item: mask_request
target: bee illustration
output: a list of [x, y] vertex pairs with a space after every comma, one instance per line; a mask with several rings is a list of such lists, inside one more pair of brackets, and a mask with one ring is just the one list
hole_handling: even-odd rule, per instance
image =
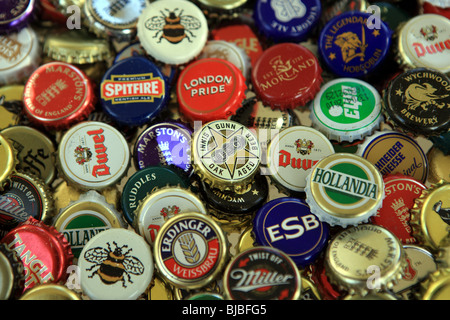
[[145, 27], [150, 30], [157, 31], [154, 38], [160, 37], [158, 43], [160, 43], [163, 38], [173, 44], [177, 44], [186, 38], [190, 42], [192, 42], [190, 37], [196, 37], [190, 30], [196, 30], [201, 27], [201, 23], [199, 19], [190, 15], [183, 15], [183, 9], [176, 15], [177, 8], [172, 11], [165, 9], [168, 13], [168, 15], [164, 14], [164, 12], [160, 10], [162, 16], [155, 16], [148, 19], [145, 23]]
[[116, 248], [112, 250], [109, 241], [107, 244], [108, 248], [96, 247], [85, 252], [84, 257], [87, 261], [95, 264], [85, 271], [91, 271], [97, 267], [97, 269], [88, 277], [92, 279], [96, 273], [99, 276], [102, 282], [106, 284], [113, 284], [119, 281], [122, 281], [122, 286], [126, 289], [126, 280], [123, 274], [127, 275], [128, 282], [133, 283], [129, 274], [138, 275], [142, 275], [144, 271], [144, 267], [141, 261], [135, 257], [128, 254], [133, 250], [130, 249], [124, 253], [123, 250], [129, 246], [125, 245], [119, 247], [116, 242], [113, 242]]

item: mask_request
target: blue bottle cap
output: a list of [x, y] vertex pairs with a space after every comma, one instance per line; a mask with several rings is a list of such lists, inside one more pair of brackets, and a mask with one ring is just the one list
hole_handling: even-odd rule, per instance
[[384, 21], [378, 20], [379, 24], [372, 24], [371, 14], [363, 12], [351, 11], [337, 16], [328, 22], [322, 30], [319, 37], [318, 46], [320, 54], [326, 66], [334, 73], [342, 77], [352, 77], [356, 78], [365, 76], [371, 73], [380, 66], [388, 54], [391, 43], [391, 38], [392, 32]]
[[321, 2], [318, 0], [257, 0], [254, 10], [253, 17], [256, 26], [263, 35], [275, 42], [296, 42], [305, 41], [313, 28], [317, 25], [322, 11]]
[[305, 267], [314, 262], [319, 255], [325, 248], [329, 238], [329, 228], [328, 224], [321, 222], [315, 215], [311, 213], [309, 206], [302, 199], [287, 197], [272, 200], [265, 204], [256, 214], [253, 223], [253, 230], [256, 243], [260, 245], [273, 247], [281, 250], [287, 254], [299, 267]]
[[8, 33], [13, 31], [17, 31], [25, 27], [32, 19], [33, 13], [35, 9], [36, 5], [36, 0], [6, 0], [1, 2], [0, 9], [0, 33]]
[[126, 126], [138, 126], [147, 123], [159, 113], [163, 107], [165, 107], [169, 99], [170, 93], [165, 77], [158, 67], [149, 60], [143, 57], [136, 56], [128, 58], [113, 64], [103, 77], [100, 87], [100, 95], [103, 111], [115, 121], [120, 124]]
[[183, 123], [175, 121], [171, 122], [168, 121], [155, 124], [143, 131], [137, 139], [134, 148], [133, 153], [136, 169], [140, 170], [149, 166], [161, 165], [166, 166], [173, 166], [182, 170], [188, 176], [192, 174], [191, 155], [191, 140], [193, 131]]

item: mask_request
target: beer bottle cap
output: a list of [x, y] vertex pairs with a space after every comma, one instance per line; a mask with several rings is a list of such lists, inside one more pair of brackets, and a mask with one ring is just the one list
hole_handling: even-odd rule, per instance
[[237, 24], [226, 25], [215, 28], [211, 31], [211, 35], [212, 39], [217, 40], [223, 40], [228, 42], [235, 43], [239, 47], [243, 49], [249, 57], [251, 62], [252, 67], [254, 67], [256, 62], [260, 56], [263, 52], [262, 46], [258, 38], [249, 25], [242, 23], [235, 23]]
[[159, 166], [150, 166], [135, 172], [126, 182], [123, 188], [121, 196], [121, 206], [125, 219], [130, 225], [134, 224], [136, 214], [136, 210], [140, 202], [150, 193], [167, 186], [178, 186], [182, 188], [188, 188], [190, 183], [172, 168]]
[[12, 142], [0, 133], [0, 191], [3, 191], [10, 181], [11, 175], [16, 171], [16, 167], [18, 163], [17, 154], [17, 150], [13, 147]]
[[161, 109], [165, 107], [170, 96], [169, 92], [170, 90], [160, 69], [148, 59], [144, 57], [130, 57], [114, 64], [110, 67], [104, 75], [100, 85], [100, 98], [103, 111], [112, 119], [120, 125], [127, 126], [139, 126], [148, 123], [158, 115]]
[[146, 50], [147, 54], [153, 57], [157, 60], [168, 64], [179, 65], [184, 64], [192, 60], [200, 54], [207, 41], [209, 31], [207, 22], [203, 13], [195, 4], [190, 1], [176, 0], [168, 0], [166, 1], [155, 1], [148, 4], [139, 17], [137, 28], [137, 34], [142, 47]]
[[30, 216], [39, 221], [48, 222], [54, 212], [53, 205], [53, 199], [49, 187], [40, 179], [30, 174], [16, 172], [10, 176], [11, 183], [4, 191], [0, 193], [0, 198], [2, 202], [0, 206], [0, 236], [4, 235], [9, 231], [27, 220]]
[[449, 237], [449, 232], [450, 216], [449, 211], [450, 203], [448, 198], [448, 194], [450, 190], [450, 184], [442, 180], [441, 181], [433, 185], [422, 191], [421, 195], [415, 199], [415, 203], [411, 211], [411, 225], [413, 232], [413, 236], [418, 240], [417, 244], [434, 251], [438, 250], [443, 242]]
[[450, 269], [439, 269], [429, 275], [429, 276], [426, 280], [421, 283], [421, 287], [420, 296], [421, 300], [446, 300], [450, 299]]
[[[27, 220], [6, 234], [1, 240], [1, 242], [7, 244], [8, 248], [12, 249], [18, 253], [26, 271], [24, 290], [28, 290], [36, 285], [49, 282], [56, 283], [60, 281], [64, 282], [68, 275], [67, 268], [72, 264], [73, 256], [69, 244], [62, 234], [57, 232], [55, 228], [47, 225], [42, 222], [37, 220], [30, 216]], [[39, 266], [38, 270], [34, 269]]]
[[318, 42], [319, 51], [320, 55], [328, 69], [340, 77], [344, 77], [361, 78], [374, 73], [383, 63], [390, 51], [392, 32], [384, 21], [378, 20], [379, 26], [370, 19], [371, 15], [370, 13], [355, 11], [349, 11], [333, 17], [321, 30]]
[[235, 12], [237, 11], [243, 6], [247, 3], [247, 0], [196, 0], [200, 7], [204, 9], [208, 12], [219, 14], [224, 13], [222, 14]]
[[261, 207], [262, 204], [265, 203], [269, 193], [269, 188], [267, 180], [265, 176], [261, 174], [256, 174], [253, 182], [249, 186], [249, 188], [238, 193], [233, 191], [222, 191], [216, 188], [213, 188], [208, 184], [203, 181], [199, 182], [201, 183], [200, 191], [205, 199], [207, 200], [207, 205], [210, 214], [220, 219], [229, 220], [237, 219], [238, 220], [244, 220]]
[[350, 78], [339, 78], [328, 82], [322, 87], [311, 105], [311, 110], [310, 117], [312, 122], [312, 126], [326, 135], [331, 140], [337, 140], [338, 142], [359, 140], [372, 133], [378, 128], [383, 119], [381, 107], [381, 98], [379, 93], [373, 86], [366, 82], [361, 80]]
[[300, 298], [302, 277], [297, 267], [289, 256], [281, 250], [270, 247], [262, 246], [248, 249], [239, 254], [228, 264], [223, 277], [225, 296], [230, 300], [296, 300]]
[[224, 300], [224, 297], [221, 295], [217, 293], [197, 293], [190, 296], [189, 296], [187, 300]]
[[386, 118], [386, 122], [391, 125], [398, 131], [402, 131], [414, 135], [425, 135], [423, 136], [438, 135], [446, 132], [450, 127], [450, 109], [447, 107], [450, 102], [449, 93], [449, 88], [450, 78], [443, 73], [430, 69], [419, 68], [406, 71], [400, 74], [390, 81], [383, 93], [383, 97], [382, 101], [384, 114]]
[[253, 18], [255, 25], [260, 33], [270, 40], [276, 42], [301, 42], [306, 40], [318, 23], [320, 19], [322, 8], [320, 0], [307, 0], [295, 3], [288, 3], [272, 0], [268, 1], [262, 0], [258, 0], [255, 5], [253, 13]]
[[450, 154], [446, 155], [439, 148], [433, 147], [427, 152], [427, 157], [429, 165], [429, 169], [428, 182], [432, 183], [436, 183], [442, 180], [446, 180], [444, 181], [450, 182]]
[[0, 243], [0, 274], [2, 281], [0, 287], [0, 300], [7, 300], [17, 298], [23, 291], [24, 282], [25, 276], [23, 265], [21, 262], [19, 254], [15, 251], [9, 249], [5, 243]]
[[81, 70], [73, 65], [61, 62], [51, 62], [38, 67], [29, 78], [25, 86], [24, 95], [24, 111], [30, 121], [49, 129], [60, 130], [67, 128], [71, 125], [86, 118], [89, 113], [93, 111], [95, 96], [91, 81], [87, 77]]
[[230, 62], [236, 66], [241, 72], [245, 79], [248, 81], [250, 76], [251, 64], [250, 59], [245, 50], [241, 48], [233, 42], [229, 42], [224, 40], [209, 40], [203, 49], [201, 54], [196, 59], [213, 58], [217, 58], [225, 60]]
[[2, 43], [2, 53], [0, 56], [0, 85], [21, 83], [24, 80], [28, 78], [39, 65], [40, 59], [40, 49], [37, 35], [31, 27], [26, 27], [19, 31], [7, 34], [0, 35], [0, 43]]
[[82, 291], [92, 300], [135, 300], [145, 292], [150, 285], [154, 272], [154, 261], [152, 255], [152, 250], [143, 237], [130, 230], [122, 228], [112, 228], [101, 232], [90, 239], [83, 249], [78, 260], [78, 265], [80, 269], [80, 283]]
[[437, 70], [445, 74], [450, 71], [450, 66], [448, 62], [450, 59], [450, 52], [446, 46], [448, 38], [450, 37], [450, 23], [449, 19], [437, 14], [421, 14], [410, 19], [397, 30], [396, 40], [396, 46], [397, 62], [404, 68], [417, 68], [422, 67]]
[[154, 244], [154, 251], [157, 269], [173, 285], [180, 288], [187, 288], [191, 290], [201, 288], [210, 283], [221, 274], [229, 258], [229, 253], [228, 242], [225, 233], [217, 223], [210, 216], [200, 213], [180, 213], [163, 224], [156, 237]]
[[87, 121], [78, 124], [67, 130], [59, 143], [57, 164], [65, 178], [71, 183], [82, 189], [90, 189], [99, 190], [104, 189], [117, 183], [126, 173], [129, 167], [130, 157], [130, 152], [127, 142], [121, 133], [115, 128], [110, 125], [101, 122], [93, 121]]
[[86, 0], [82, 8], [85, 20], [83, 22], [89, 30], [98, 36], [104, 38], [109, 38], [117, 40], [119, 42], [131, 41], [136, 36], [136, 27], [139, 16], [143, 11], [146, 5], [145, 0], [133, 0], [125, 2], [113, 3], [103, 0]]
[[34, 287], [26, 291], [20, 298], [20, 300], [81, 300], [80, 295], [63, 285], [59, 284], [49, 283], [44, 283], [46, 284], [41, 284]]
[[91, 190], [79, 196], [78, 200], [70, 203], [67, 207], [63, 208], [53, 220], [52, 224], [58, 231], [64, 235], [70, 244], [75, 258], [78, 258], [83, 248], [93, 235], [111, 228], [126, 228], [126, 224], [123, 220], [122, 215], [116, 210], [114, 206], [106, 202], [104, 197], [94, 190]]
[[338, 225], [342, 227], [346, 227], [350, 225], [356, 225], [362, 222], [367, 222], [370, 217], [376, 214], [377, 210], [381, 207], [384, 196], [384, 183], [381, 174], [370, 162], [359, 156], [348, 153], [336, 153], [319, 160], [307, 178], [307, 183], [305, 188], [306, 196], [306, 201], [309, 205], [312, 213], [316, 215], [321, 221], [326, 222], [333, 226]]
[[423, 7], [423, 12], [426, 13], [433, 13], [441, 15], [450, 19], [450, 6], [448, 2], [440, 0], [425, 0], [422, 5]]
[[150, 285], [150, 289], [148, 291], [148, 300], [174, 300], [174, 294], [172, 286], [165, 280], [163, 276], [158, 273], [160, 272], [155, 272], [154, 276]]
[[247, 88], [243, 74], [233, 63], [219, 58], [203, 58], [189, 64], [183, 69], [177, 81], [177, 95], [180, 111], [186, 119], [193, 123], [195, 121], [202, 121], [203, 123], [216, 120], [225, 119], [233, 115], [240, 106], [245, 97], [245, 92]]
[[145, 198], [140, 202], [135, 212], [135, 217], [133, 226], [137, 233], [144, 237], [151, 246], [153, 245], [157, 234], [163, 225], [171, 218], [181, 213], [190, 212], [196, 212], [206, 214], [207, 211], [201, 199], [194, 193], [185, 188], [175, 187], [165, 187], [158, 190], [149, 192]]
[[252, 182], [254, 177], [258, 171], [261, 157], [259, 144], [256, 135], [246, 127], [236, 122], [228, 120], [216, 120], [203, 125], [201, 129], [194, 134], [192, 145], [192, 151], [194, 171], [204, 182], [209, 184], [213, 188], [217, 188], [221, 190], [233, 190], [236, 192], [241, 192], [247, 188]]
[[253, 235], [253, 226], [250, 226], [243, 230], [236, 244], [236, 253], [241, 253], [248, 249], [253, 248], [255, 245], [255, 241]]
[[419, 283], [425, 280], [429, 275], [437, 270], [437, 265], [432, 253], [431, 253], [425, 249], [415, 245], [403, 245], [406, 255], [407, 265], [405, 268], [402, 278], [393, 286], [392, 291], [399, 296], [403, 297], [406, 299], [414, 299], [415, 292]]
[[272, 139], [269, 145], [267, 153], [267, 163], [268, 171], [272, 180], [278, 188], [286, 193], [299, 192], [303, 192], [306, 185], [306, 177], [310, 172], [312, 167], [321, 159], [334, 153], [334, 148], [330, 141], [320, 132], [312, 128], [303, 126], [293, 126], [282, 130]]
[[358, 146], [357, 154], [364, 158], [373, 164], [380, 172], [384, 176], [388, 174], [400, 174], [413, 177], [423, 183], [427, 182], [428, 172], [428, 161], [426, 155], [421, 147], [416, 140], [405, 134], [396, 131], [384, 130], [375, 133], [365, 139], [363, 143]]
[[172, 166], [177, 168], [187, 176], [190, 176], [192, 172], [191, 155], [191, 147], [192, 129], [181, 122], [177, 121], [168, 121], [154, 124], [145, 129], [136, 140], [133, 151], [133, 156], [136, 168], [141, 170], [149, 166]]
[[9, 127], [0, 131], [4, 137], [8, 138], [18, 153], [17, 157], [19, 161], [18, 165], [18, 169], [25, 172], [29, 172], [41, 179], [48, 184], [52, 182], [55, 177], [56, 173], [54, 154], [55, 152], [55, 147], [52, 141], [47, 135], [40, 131], [31, 127], [22, 125]]
[[0, 32], [2, 33], [20, 30], [26, 26], [30, 22], [34, 12], [36, 5], [36, 0], [10, 0], [3, 3], [0, 9]]
[[416, 239], [413, 237], [410, 225], [410, 211], [414, 204], [414, 200], [419, 197], [422, 192], [426, 187], [424, 184], [409, 176], [399, 175], [388, 175], [384, 177], [385, 195], [382, 206], [372, 218], [371, 223], [382, 226], [390, 231], [404, 244], [412, 244], [416, 243]]
[[273, 247], [281, 250], [289, 256], [299, 267], [303, 268], [314, 262], [326, 247], [329, 237], [329, 228], [328, 224], [321, 222], [310, 210], [307, 204], [301, 199], [286, 197], [282, 197], [267, 202], [255, 215], [253, 222], [253, 230], [255, 237], [255, 242], [259, 245]]
[[367, 295], [363, 296], [359, 294], [354, 294], [348, 295], [343, 298], [343, 300], [352, 301], [376, 301], [395, 300], [399, 300], [396, 296], [388, 292], [374, 292], [372, 293], [368, 293]]
[[[344, 290], [350, 294], [358, 294], [364, 297], [369, 293], [391, 289], [396, 282], [402, 277], [403, 271], [406, 266], [406, 255], [404, 249], [399, 241], [391, 232], [380, 226], [368, 224], [364, 224], [344, 229], [336, 234], [330, 242], [327, 248], [325, 262], [325, 268], [331, 282], [338, 286], [340, 290]], [[374, 266], [376, 267], [377, 277], [375, 281], [371, 278]]]
[[101, 39], [82, 29], [74, 29], [66, 32], [50, 33], [46, 36], [42, 51], [51, 59], [77, 65], [96, 63], [102, 61], [107, 61], [113, 57], [113, 51], [109, 42], [105, 39]]
[[23, 117], [22, 111], [23, 107], [23, 97], [24, 85], [8, 85], [0, 87], [0, 130], [11, 126], [18, 125]]
[[293, 43], [281, 43], [273, 46], [265, 50], [252, 69], [252, 82], [254, 90], [257, 96], [265, 105], [269, 105], [273, 108], [288, 109], [293, 109], [299, 106], [305, 106], [307, 102], [312, 100], [319, 90], [322, 82], [321, 74], [322, 70], [318, 61], [314, 54], [308, 49], [301, 45]]

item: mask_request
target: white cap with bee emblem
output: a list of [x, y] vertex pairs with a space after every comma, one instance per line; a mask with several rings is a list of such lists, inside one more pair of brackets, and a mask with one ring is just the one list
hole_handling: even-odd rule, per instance
[[194, 4], [190, 1], [178, 0], [160, 0], [149, 3], [143, 11], [139, 18], [137, 26], [137, 35], [142, 46], [148, 54], [157, 60], [172, 65], [179, 65], [187, 63], [200, 54], [206, 43], [209, 31], [206, 18], [202, 11]]
[[154, 265], [150, 247], [143, 237], [130, 230], [121, 228], [115, 228], [102, 231], [88, 241], [81, 252], [78, 262], [80, 277], [81, 290], [91, 299], [96, 300], [136, 300], [143, 294], [150, 284], [154, 271]]

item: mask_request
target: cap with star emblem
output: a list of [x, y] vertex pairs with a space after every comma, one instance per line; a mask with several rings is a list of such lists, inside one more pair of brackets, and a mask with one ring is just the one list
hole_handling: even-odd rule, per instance
[[321, 31], [318, 43], [319, 52], [326, 66], [334, 73], [342, 77], [353, 77], [360, 78], [372, 73], [382, 64], [389, 52], [392, 32], [384, 21], [379, 20], [379, 25], [373, 25], [369, 19], [371, 15], [369, 13], [354, 11], [350, 11], [339, 15], [330, 20]]
[[260, 163], [260, 147], [256, 135], [242, 124], [228, 120], [216, 120], [206, 124], [194, 134], [192, 148], [192, 154], [194, 170], [201, 179], [212, 187], [222, 190], [227, 190], [239, 192], [243, 191], [249, 186], [258, 170]]

